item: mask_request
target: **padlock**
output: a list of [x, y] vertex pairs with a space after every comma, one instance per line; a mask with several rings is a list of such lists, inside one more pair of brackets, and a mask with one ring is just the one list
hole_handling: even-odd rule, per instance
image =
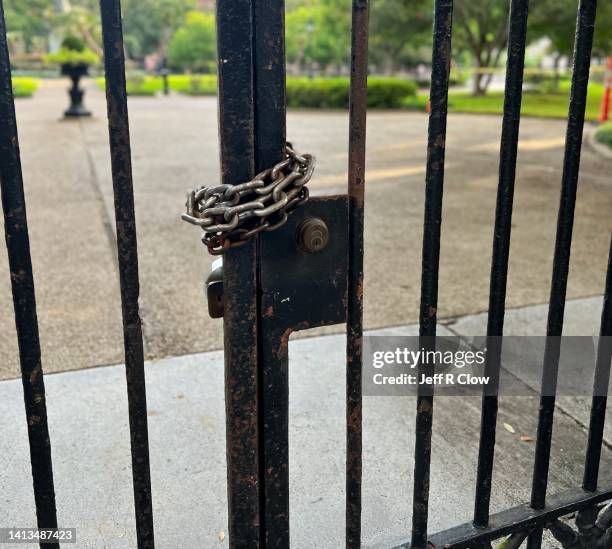
[[222, 318], [224, 314], [223, 283], [223, 262], [222, 258], [218, 258], [213, 263], [211, 269], [212, 269], [206, 280], [205, 289], [208, 305], [208, 311], [211, 318]]

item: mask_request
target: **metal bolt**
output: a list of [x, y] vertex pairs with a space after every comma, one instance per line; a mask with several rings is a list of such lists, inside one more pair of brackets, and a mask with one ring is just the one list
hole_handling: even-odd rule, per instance
[[308, 218], [298, 227], [298, 245], [301, 250], [308, 253], [316, 253], [324, 249], [327, 245], [329, 241], [329, 231], [325, 222], [318, 218]]

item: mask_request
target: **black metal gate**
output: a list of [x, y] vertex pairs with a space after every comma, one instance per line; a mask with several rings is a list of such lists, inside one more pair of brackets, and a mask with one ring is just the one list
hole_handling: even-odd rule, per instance
[[[288, 340], [293, 331], [330, 324], [347, 323], [346, 410], [346, 547], [355, 548], [361, 544], [363, 224], [364, 213], [366, 111], [367, 102], [368, 0], [353, 0], [348, 195], [311, 199], [293, 212], [276, 232], [266, 232], [225, 253], [223, 271], [229, 525], [230, 547], [289, 547]], [[480, 446], [473, 522], [431, 536], [427, 530], [434, 387], [424, 386], [418, 396], [414, 472], [412, 539], [402, 547], [491, 547], [491, 541], [511, 535], [508, 547], [540, 548], [544, 528], [559, 528], [555, 519], [577, 511], [587, 511], [612, 498], [612, 484], [597, 485], [607, 397], [594, 396], [583, 484], [573, 492], [546, 497], [555, 404], [555, 397], [544, 396], [541, 400], [531, 502], [495, 515], [489, 513], [498, 402], [496, 395], [483, 395]], [[286, 158], [285, 116], [284, 5], [283, 0], [217, 0], [219, 98], [222, 184], [236, 185]], [[106, 85], [123, 316], [137, 538], [140, 549], [154, 546], [142, 337], [138, 305], [139, 285], [120, 0], [101, 0], [105, 55]], [[57, 520], [31, 262], [4, 15], [0, 0], [0, 179], [30, 445], [36, 507], [39, 528], [57, 528]], [[492, 337], [487, 357], [487, 373], [497, 380], [500, 366], [499, 336], [503, 335], [503, 325], [529, 0], [511, 0], [508, 54], [487, 334]], [[453, 0], [435, 0], [435, 9], [421, 289], [420, 336], [435, 337], [448, 91], [451, 54]], [[596, 6], [596, 0], [579, 0], [574, 62], [547, 332], [550, 336], [561, 336]], [[308, 253], [309, 242], [297, 245], [295, 235], [312, 219], [329, 234], [329, 244], [317, 254]], [[612, 269], [609, 262], [600, 334], [612, 336]], [[556, 381], [559, 350], [557, 337], [547, 342], [543, 382]], [[595, 377], [607, 386], [610, 369], [609, 349], [601, 347]]]

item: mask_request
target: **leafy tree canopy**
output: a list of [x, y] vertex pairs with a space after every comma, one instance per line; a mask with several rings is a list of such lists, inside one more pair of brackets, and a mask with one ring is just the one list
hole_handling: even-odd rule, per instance
[[141, 59], [152, 53], [159, 53], [165, 57], [170, 39], [175, 30], [184, 23], [187, 13], [195, 8], [195, 0], [126, 0], [122, 1], [123, 9], [123, 23], [126, 47], [130, 56], [135, 59]]
[[194, 11], [187, 14], [185, 23], [173, 35], [170, 41], [168, 51], [168, 59], [170, 66], [193, 72], [214, 72], [216, 64], [215, 21], [213, 15]]
[[430, 0], [372, 0], [371, 6], [370, 39], [370, 58], [372, 63], [388, 72], [393, 72], [400, 66], [410, 66], [422, 61], [426, 61], [431, 55], [430, 43], [431, 45], [432, 11], [432, 4]]
[[286, 49], [288, 61], [302, 66], [315, 63], [324, 68], [331, 64], [345, 64], [348, 60], [350, 40], [348, 32], [350, 32], [348, 19], [330, 2], [327, 6], [323, 4], [311, 7], [301, 6], [288, 12], [286, 16]]
[[[538, 0], [539, 9], [529, 16], [529, 33], [532, 38], [547, 36], [552, 42], [552, 50], [561, 55], [571, 56], [573, 50], [577, 11], [577, 0]], [[612, 55], [612, 4], [609, 0], [604, 2], [598, 2], [594, 41], [594, 54], [602, 56]]]
[[4, 0], [5, 15], [7, 28], [10, 34], [16, 35], [23, 41], [26, 51], [30, 51], [36, 38], [46, 39], [51, 29], [49, 18], [50, 12], [49, 0]]

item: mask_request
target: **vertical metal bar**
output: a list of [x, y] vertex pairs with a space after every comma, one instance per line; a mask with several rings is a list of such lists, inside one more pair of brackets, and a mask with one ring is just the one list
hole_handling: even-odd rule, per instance
[[[260, 470], [263, 484], [261, 493], [263, 509], [262, 517], [263, 543], [266, 548], [289, 548], [289, 414], [288, 333], [283, 336], [274, 328], [274, 318], [268, 318], [261, 309], [261, 327], [259, 345], [261, 365], [260, 392], [261, 413]], [[254, 73], [255, 113], [255, 160], [257, 173], [276, 164], [283, 159], [286, 139], [285, 56], [284, 0], [256, 0], [254, 5]], [[281, 349], [277, 347], [278, 341], [282, 341]]]
[[[256, 243], [252, 241], [241, 247], [231, 250], [224, 257], [224, 342], [228, 498], [228, 526], [230, 548], [259, 547], [260, 539], [258, 427], [258, 283]], [[253, 0], [218, 0], [216, 7], [219, 90], [219, 125], [222, 183], [235, 184], [249, 180], [255, 172], [254, 153], [253, 23]]]
[[262, 334], [265, 334], [265, 340], [261, 342], [262, 370], [262, 387], [266, 388], [261, 396], [262, 410], [262, 473], [263, 484], [262, 497], [263, 515], [262, 526], [264, 533], [264, 547], [281, 549], [290, 547], [289, 501], [289, 471], [288, 426], [289, 419], [288, 368], [289, 364], [288, 351], [288, 343], [290, 331], [281, 335], [274, 327], [274, 319], [262, 319]]
[[598, 348], [595, 374], [594, 379], [594, 392], [593, 396], [583, 483], [583, 489], [587, 491], [595, 491], [597, 488], [601, 454], [603, 440], [607, 402], [607, 393], [610, 377], [610, 355], [612, 332], [612, 240], [611, 238], [604, 295], [604, 301], [602, 313], [600, 332], [601, 337]]
[[367, 98], [369, 0], [353, 0], [352, 8], [351, 63], [350, 99], [349, 106], [349, 164], [348, 168], [349, 222], [349, 246], [347, 330], [346, 414], [347, 430], [346, 489], [346, 548], [357, 548], [361, 547], [361, 493], [362, 471], [362, 380], [363, 292], [364, 218]]
[[[579, 0], [574, 53], [574, 63], [565, 150], [552, 277], [550, 300], [548, 315], [542, 386], [554, 395], [556, 391], [560, 349], [566, 294], [578, 177], [587, 94], [596, 10], [596, 0]], [[547, 488], [556, 396], [541, 396], [532, 486], [531, 505], [535, 510], [544, 508]], [[538, 529], [528, 539], [528, 549], [540, 549], [542, 540], [542, 530]]]
[[[6, 241], [10, 272], [27, 422], [34, 493], [38, 527], [43, 528], [57, 528], [57, 521], [50, 441], [48, 427], [45, 394], [36, 308], [34, 283], [31, 259], [26, 210], [12, 83], [3, 4], [0, 0], [0, 185]], [[59, 544], [48, 544], [44, 547], [59, 547]]]
[[[420, 315], [420, 334], [424, 347], [431, 347], [436, 333], [436, 320], [438, 293], [438, 279], [443, 188], [449, 75], [450, 71], [453, 0], [436, 0], [435, 5], [430, 103], [431, 107], [429, 122], [426, 179]], [[432, 424], [433, 418], [433, 386], [420, 385], [417, 402], [412, 535], [412, 548], [419, 549], [427, 547], [427, 533]], [[421, 364], [419, 368], [419, 375], [428, 373], [428, 368]]]
[[101, 9], [105, 64], [106, 92], [113, 187], [123, 322], [125, 358], [131, 446], [135, 517], [138, 548], [154, 548], [154, 536], [148, 438], [147, 411], [142, 330], [139, 309], [139, 282], [136, 225], [135, 218], [125, 69], [120, 0], [100, 0]]
[[501, 140], [499, 174], [490, 281], [489, 307], [487, 333], [488, 339], [485, 375], [490, 377], [492, 382], [483, 395], [480, 442], [477, 476], [474, 518], [475, 525], [483, 527], [487, 526], [489, 518], [491, 487], [495, 446], [496, 425], [498, 408], [497, 390], [499, 382], [501, 351], [501, 337], [503, 333], [510, 242], [520, 117], [529, 0], [511, 0], [509, 23], [508, 54]]

